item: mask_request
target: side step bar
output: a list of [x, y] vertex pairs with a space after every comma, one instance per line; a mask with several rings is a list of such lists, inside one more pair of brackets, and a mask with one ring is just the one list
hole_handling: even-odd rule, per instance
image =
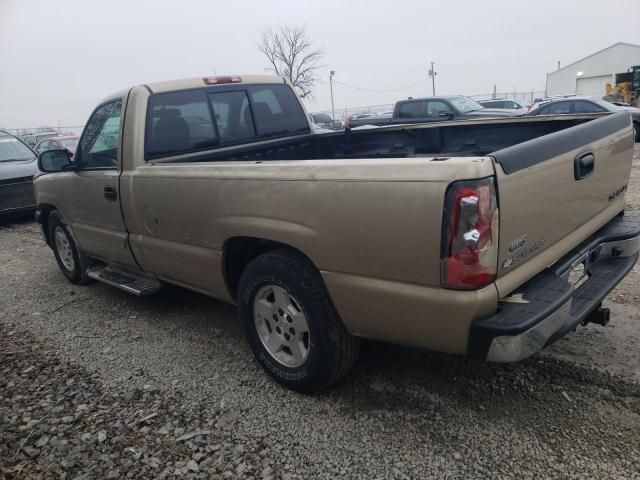
[[86, 271], [87, 276], [98, 281], [120, 289], [138, 296], [144, 296], [153, 294], [160, 289], [161, 284], [158, 280], [151, 278], [147, 278], [134, 274], [130, 272], [121, 270], [111, 266], [94, 266]]

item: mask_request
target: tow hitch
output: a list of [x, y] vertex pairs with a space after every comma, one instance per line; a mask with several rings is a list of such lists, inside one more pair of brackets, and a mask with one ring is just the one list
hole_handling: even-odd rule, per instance
[[603, 308], [601, 303], [581, 322], [584, 327], [589, 323], [594, 323], [602, 326], [606, 326], [609, 322], [610, 316], [610, 308]]

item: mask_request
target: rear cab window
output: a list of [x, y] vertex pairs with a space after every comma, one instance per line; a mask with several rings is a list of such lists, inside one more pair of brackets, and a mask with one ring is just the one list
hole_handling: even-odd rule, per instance
[[294, 93], [287, 84], [257, 84], [255, 85], [239, 85], [231, 87], [216, 87], [152, 94], [148, 100], [145, 145], [145, 155], [147, 159], [206, 150], [278, 137], [310, 133], [309, 124], [303, 109]]
[[147, 110], [147, 119], [145, 140], [147, 156], [153, 157], [192, 152], [213, 147], [218, 145], [218, 135], [213, 124], [206, 94], [203, 89], [153, 94], [149, 99]]

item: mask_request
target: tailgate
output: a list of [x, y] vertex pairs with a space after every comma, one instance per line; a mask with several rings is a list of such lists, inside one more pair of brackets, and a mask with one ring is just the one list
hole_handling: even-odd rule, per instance
[[495, 152], [494, 156], [499, 199], [500, 219], [497, 286], [500, 296], [505, 296], [557, 260], [601, 227], [624, 209], [624, 195], [629, 180], [633, 153], [633, 131], [630, 116], [627, 112], [619, 112]]

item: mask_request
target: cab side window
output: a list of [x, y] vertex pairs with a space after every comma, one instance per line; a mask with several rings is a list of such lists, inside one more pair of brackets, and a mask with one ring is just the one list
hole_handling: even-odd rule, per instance
[[86, 126], [76, 152], [75, 159], [81, 169], [117, 169], [118, 161], [117, 156], [120, 132], [120, 127], [122, 104], [120, 99], [101, 106], [93, 113]]
[[427, 116], [430, 118], [438, 118], [442, 114], [449, 114], [453, 113], [450, 107], [445, 103], [441, 101], [427, 101]]

